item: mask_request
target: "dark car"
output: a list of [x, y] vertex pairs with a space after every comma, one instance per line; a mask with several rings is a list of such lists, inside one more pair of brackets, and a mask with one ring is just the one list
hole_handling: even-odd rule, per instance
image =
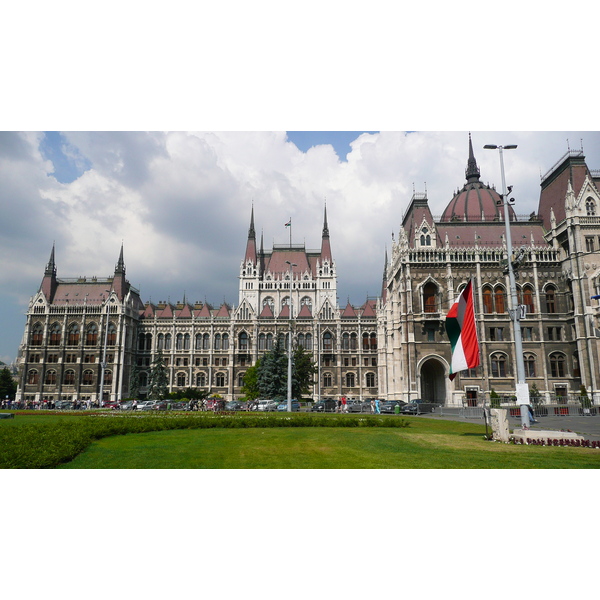
[[151, 406], [152, 411], [153, 410], [167, 410], [168, 406], [168, 401], [161, 401], [155, 403], [155, 404]]
[[429, 413], [434, 412], [432, 411], [441, 404], [437, 403], [432, 403], [424, 402], [419, 399], [410, 402], [401, 408], [402, 414], [412, 414], [416, 415]]
[[355, 402], [349, 405], [347, 410], [351, 413], [357, 412], [362, 413], [370, 413], [372, 410], [371, 401], [369, 400], [367, 401], [359, 402]]
[[313, 412], [334, 412], [337, 408], [337, 401], [330, 399], [326, 399], [314, 403], [310, 410]]
[[384, 401], [380, 403], [380, 409], [381, 413], [395, 413], [396, 406], [400, 407], [400, 411], [406, 403], [402, 401], [398, 400], [387, 400], [389, 401]]
[[226, 403], [225, 410], [230, 411], [237, 411], [242, 410], [245, 406], [245, 404], [238, 401], [231, 401]]

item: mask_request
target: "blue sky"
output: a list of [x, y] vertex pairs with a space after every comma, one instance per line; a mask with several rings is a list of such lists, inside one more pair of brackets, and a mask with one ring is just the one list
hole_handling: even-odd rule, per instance
[[[287, 219], [293, 218], [293, 243], [304, 243], [309, 248], [320, 248], [323, 212], [326, 201], [332, 249], [338, 272], [338, 303], [360, 305], [380, 293], [384, 260], [414, 190], [427, 193], [433, 214], [440, 215], [455, 191], [463, 185], [468, 152], [468, 132], [313, 132], [148, 132], [73, 131], [60, 133], [0, 132], [0, 198], [3, 220], [0, 224], [0, 251], [5, 259], [0, 270], [0, 361], [14, 361], [22, 337], [28, 300], [38, 290], [51, 249], [55, 243], [58, 277], [111, 276], [123, 242], [128, 278], [140, 290], [144, 301], [179, 300], [200, 301], [238, 303], [238, 268], [245, 249], [251, 209], [254, 205], [256, 230], [264, 237], [265, 247], [288, 242]], [[591, 168], [600, 168], [600, 135], [596, 132], [491, 132], [472, 132], [475, 155], [484, 181], [500, 186], [498, 153], [483, 149], [483, 145], [517, 143], [519, 148], [505, 155], [507, 182], [514, 186], [518, 214], [528, 214], [537, 209], [540, 173], [544, 173], [571, 147], [583, 146]]]

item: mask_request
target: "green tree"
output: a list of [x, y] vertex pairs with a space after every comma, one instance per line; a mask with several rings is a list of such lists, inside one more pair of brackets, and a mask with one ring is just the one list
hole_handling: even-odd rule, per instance
[[261, 364], [261, 359], [258, 359], [254, 365], [247, 369], [244, 375], [244, 383], [241, 389], [242, 393], [245, 395], [246, 399], [251, 401], [260, 397], [260, 392], [258, 380], [258, 377]]
[[258, 370], [258, 386], [261, 396], [269, 399], [287, 396], [287, 372], [288, 360], [284, 345], [277, 340], [272, 350], [265, 354], [262, 359], [260, 367]]
[[168, 385], [168, 377], [166, 365], [161, 351], [159, 351], [151, 367], [148, 397], [153, 400], [160, 400], [164, 398], [167, 393]]
[[137, 364], [133, 366], [131, 371], [129, 383], [129, 396], [132, 398], [139, 398], [140, 381], [139, 377], [140, 373], [140, 370]]
[[314, 382], [314, 376], [317, 372], [317, 365], [313, 360], [312, 355], [299, 345], [294, 352], [293, 359], [292, 382], [292, 397], [299, 399], [304, 395], [311, 393]]
[[9, 399], [14, 400], [17, 388], [17, 385], [13, 378], [9, 369], [6, 367], [0, 371], [0, 400], [4, 400], [8, 397]]

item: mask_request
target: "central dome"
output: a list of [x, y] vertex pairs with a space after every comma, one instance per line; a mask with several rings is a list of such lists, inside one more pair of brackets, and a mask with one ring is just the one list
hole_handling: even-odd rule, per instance
[[[500, 195], [494, 189], [480, 181], [480, 171], [474, 157], [471, 139], [469, 135], [469, 158], [465, 175], [468, 182], [455, 195], [447, 206], [442, 215], [441, 222], [458, 221], [469, 222], [480, 221], [504, 221], [503, 203]], [[509, 204], [509, 217], [511, 221], [515, 219], [514, 209]]]

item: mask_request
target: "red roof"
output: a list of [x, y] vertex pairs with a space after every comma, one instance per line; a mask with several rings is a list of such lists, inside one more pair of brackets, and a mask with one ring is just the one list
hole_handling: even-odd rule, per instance
[[274, 316], [273, 312], [269, 303], [266, 303], [262, 311], [259, 316], [259, 318], [274, 318]]
[[354, 309], [349, 302], [341, 315], [342, 318], [357, 318], [357, 315]]
[[301, 309], [299, 315], [298, 313], [298, 318], [312, 318], [312, 314], [310, 308], [307, 304], [304, 304]]
[[363, 307], [362, 317], [375, 317], [376, 315], [374, 308], [375, 306], [376, 301], [374, 300], [370, 300], [372, 301], [367, 301]]
[[229, 317], [230, 315], [229, 307], [224, 303], [223, 303], [220, 308], [216, 315], [216, 317]]

